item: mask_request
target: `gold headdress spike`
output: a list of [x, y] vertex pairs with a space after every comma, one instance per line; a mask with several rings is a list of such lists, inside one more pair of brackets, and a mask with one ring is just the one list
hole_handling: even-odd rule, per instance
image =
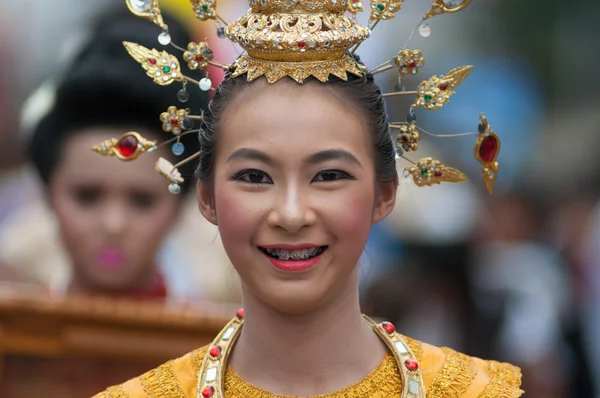
[[[404, 0], [369, 0], [369, 24], [365, 27], [356, 22], [356, 14], [364, 10], [366, 3], [360, 0], [249, 0], [250, 10], [229, 26], [217, 11], [217, 0], [189, 0], [199, 21], [216, 21], [218, 36], [239, 44], [246, 51], [230, 65], [214, 61], [214, 54], [207, 42], [193, 42], [181, 47], [171, 42], [167, 27], [163, 21], [157, 0], [125, 0], [129, 8], [134, 14], [147, 19], [164, 29], [157, 41], [163, 45], [170, 45], [182, 53], [182, 62], [166, 51], [149, 49], [134, 43], [124, 42], [126, 49], [157, 84], [164, 85], [181, 82], [183, 86], [177, 97], [183, 103], [190, 97], [186, 87], [190, 82], [204, 91], [213, 90], [208, 70], [210, 65], [230, 71], [233, 78], [241, 77], [251, 81], [263, 76], [271, 84], [287, 76], [300, 83], [312, 77], [324, 83], [333, 76], [346, 81], [350, 75], [376, 74], [396, 68], [398, 75], [398, 84], [394, 92], [383, 93], [384, 98], [410, 95], [415, 97], [404, 122], [390, 122], [390, 131], [395, 135], [394, 140], [398, 158], [407, 160], [412, 166], [404, 171], [419, 186], [427, 186], [444, 182], [461, 182], [467, 180], [464, 174], [432, 158], [423, 158], [416, 163], [405, 156], [405, 152], [415, 152], [423, 135], [445, 138], [479, 134], [474, 151], [476, 159], [483, 165], [484, 182], [487, 189], [491, 194], [499, 166], [496, 160], [500, 146], [499, 138], [490, 128], [482, 114], [479, 132], [447, 135], [432, 134], [417, 126], [415, 109], [437, 110], [447, 104], [457, 88], [471, 73], [472, 66], [457, 67], [444, 75], [435, 76], [423, 81], [412, 91], [404, 91], [401, 78], [419, 74], [427, 63], [421, 50], [408, 48], [416, 32], [427, 38], [432, 31], [425, 21], [435, 16], [463, 10], [472, 0], [436, 0], [411, 33], [406, 43], [393, 58], [378, 66], [369, 70], [357, 62], [352, 55], [381, 21], [392, 20], [401, 9]], [[129, 133], [118, 139], [112, 139], [93, 148], [104, 155], [117, 155], [120, 159], [129, 160], [164, 145], [174, 142], [172, 149], [177, 156], [184, 152], [179, 137], [200, 130], [193, 130], [193, 121], [203, 117], [189, 114], [189, 110], [171, 107], [159, 116], [163, 130], [175, 136], [158, 146], [154, 141], [144, 145], [130, 156], [125, 156], [115, 148]], [[176, 168], [198, 157], [198, 153], [174, 165], [161, 157], [155, 168], [170, 180], [170, 191], [176, 193], [183, 178]], [[204, 73], [205, 77], [198, 81], [186, 76], [181, 70], [185, 67]], [[137, 134], [136, 138], [140, 143], [144, 139]]]

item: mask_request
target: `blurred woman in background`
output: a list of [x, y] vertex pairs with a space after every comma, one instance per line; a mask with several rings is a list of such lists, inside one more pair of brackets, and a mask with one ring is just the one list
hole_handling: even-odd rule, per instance
[[[165, 239], [178, 217], [188, 186], [182, 185], [182, 196], [169, 194], [162, 177], [144, 172], [161, 156], [176, 163], [178, 157], [173, 154], [170, 147], [159, 148], [156, 157], [148, 156], [136, 162], [125, 163], [93, 155], [92, 145], [130, 131], [135, 131], [152, 140], [164, 139], [167, 133], [161, 131], [161, 121], [156, 117], [172, 104], [182, 86], [165, 89], [157, 86], [142, 73], [123, 47], [122, 41], [135, 41], [151, 47], [155, 46], [156, 28], [126, 13], [103, 17], [93, 30], [89, 40], [65, 72], [55, 91], [53, 105], [35, 127], [29, 149], [31, 158], [44, 184], [47, 200], [56, 217], [61, 240], [72, 268], [64, 289], [116, 295], [166, 298], [171, 292], [173, 276], [160, 271], [157, 257]], [[169, 21], [170, 33], [177, 42], [190, 42], [191, 38], [182, 26], [174, 21]], [[198, 140], [194, 133], [180, 138], [185, 150], [180, 159], [198, 150]], [[181, 106], [197, 112], [205, 105], [206, 99], [197, 94]], [[182, 169], [183, 174], [193, 174], [193, 169]], [[16, 274], [28, 272], [17, 268]]]

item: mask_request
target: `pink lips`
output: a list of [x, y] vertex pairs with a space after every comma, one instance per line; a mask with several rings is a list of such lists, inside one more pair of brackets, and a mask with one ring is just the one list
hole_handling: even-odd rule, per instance
[[126, 265], [127, 261], [127, 257], [124, 251], [119, 249], [107, 248], [100, 251], [97, 256], [97, 260], [101, 268], [110, 269], [115, 269], [120, 268]]
[[[315, 267], [321, 260], [325, 251], [315, 257], [304, 260], [281, 260], [273, 258], [264, 253], [265, 257], [271, 262], [273, 266], [280, 270], [290, 272], [297, 272], [309, 270]], [[308, 249], [318, 247], [318, 245], [310, 244], [302, 244], [300, 245], [275, 245], [261, 246], [262, 248], [271, 250], [278, 249], [290, 251]]]

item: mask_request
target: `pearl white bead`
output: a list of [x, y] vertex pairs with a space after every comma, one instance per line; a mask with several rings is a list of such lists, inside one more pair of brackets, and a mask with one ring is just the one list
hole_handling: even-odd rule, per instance
[[199, 88], [203, 91], [208, 91], [212, 87], [212, 83], [210, 79], [206, 78], [202, 78], [199, 82]]
[[170, 44], [171, 43], [171, 39], [170, 35], [166, 32], [162, 32], [158, 37], [158, 41], [161, 45], [165, 46]]

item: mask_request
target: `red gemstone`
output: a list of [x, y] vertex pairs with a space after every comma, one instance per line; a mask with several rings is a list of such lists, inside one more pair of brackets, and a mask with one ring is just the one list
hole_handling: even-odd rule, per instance
[[209, 351], [211, 357], [216, 358], [221, 354], [222, 350], [221, 346], [219, 345], [218, 345], [211, 347], [211, 349]]
[[440, 170], [436, 170], [434, 173], [435, 177], [441, 177], [443, 175], [441, 171]]
[[133, 155], [136, 151], [138, 147], [138, 140], [133, 136], [126, 136], [117, 143], [116, 147], [120, 154], [125, 157], [129, 157]]
[[480, 145], [479, 150], [479, 155], [482, 161], [486, 163], [490, 163], [494, 160], [498, 153], [499, 145], [498, 139], [494, 136], [491, 135], [484, 138]]
[[419, 366], [418, 362], [416, 360], [412, 359], [408, 358], [410, 359], [406, 359], [406, 360], [404, 363], [406, 367], [409, 371], [414, 371], [418, 370]]
[[304, 48], [305, 46], [305, 42], [301, 41], [299, 42], [297, 43], [299, 44], [297, 44], [299, 48]]
[[447, 90], [449, 86], [447, 83], [444, 83], [439, 85], [439, 89], [443, 91]]
[[242, 319], [244, 316], [244, 309], [239, 309], [241, 310], [238, 310], [236, 314], [237, 318]]
[[178, 121], [177, 119], [173, 119], [172, 121], [171, 119], [171, 123], [173, 126], [177, 126], [178, 125]]
[[201, 62], [205, 59], [201, 56], [197, 56], [196, 59], [196, 61], [200, 63]]
[[158, 62], [154, 59], [151, 58], [148, 60], [150, 64], [154, 65]]
[[213, 396], [215, 392], [215, 388], [213, 386], [209, 386], [205, 388], [204, 388], [202, 392], [202, 396], [205, 398], [209, 398]]
[[417, 64], [415, 62], [411, 62], [408, 66], [409, 66], [409, 68], [413, 69], [417, 67]]
[[407, 143], [409, 142], [409, 138], [408, 135], [402, 135], [402, 137], [401, 138], [403, 143]]
[[382, 326], [387, 333], [389, 334], [393, 334], [396, 330], [395, 326], [391, 323], [387, 322], [384, 322], [383, 321]]

